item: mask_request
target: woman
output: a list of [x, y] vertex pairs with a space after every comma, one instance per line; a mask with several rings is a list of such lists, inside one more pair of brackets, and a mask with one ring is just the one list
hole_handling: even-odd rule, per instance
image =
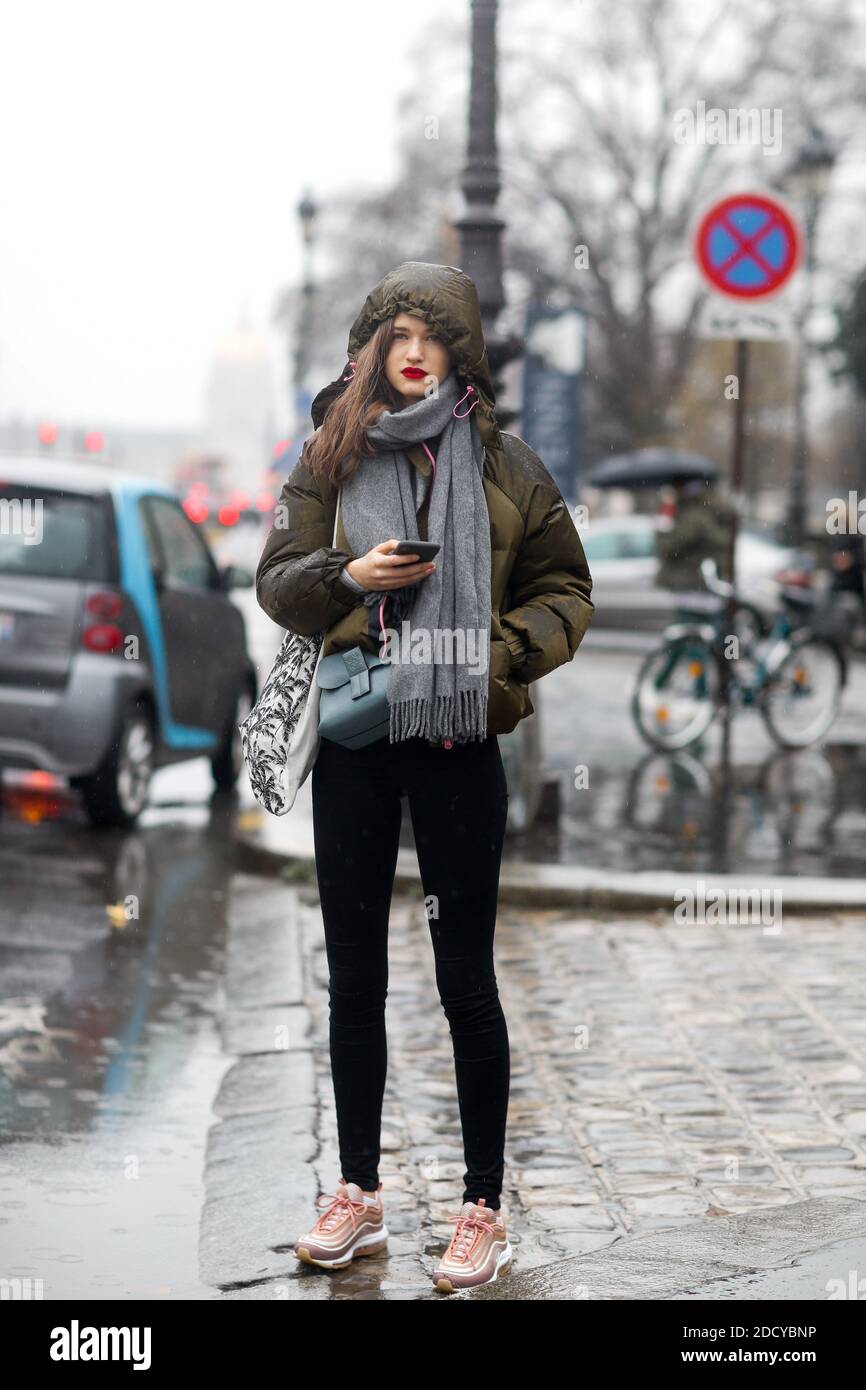
[[[552, 478], [527, 444], [498, 429], [477, 293], [471, 278], [453, 267], [408, 261], [390, 272], [369, 295], [349, 334], [347, 370], [312, 402], [315, 432], [283, 489], [276, 515], [289, 523], [272, 529], [257, 570], [258, 602], [276, 622], [303, 635], [326, 631], [323, 655], [361, 645], [377, 651], [390, 631], [390, 735], [357, 750], [322, 739], [312, 774], [315, 856], [329, 967], [330, 1047], [342, 1174], [320, 1218], [294, 1247], [300, 1259], [331, 1269], [385, 1246], [387, 1238], [378, 1170], [381, 1114], [386, 1075], [387, 932], [401, 821], [401, 794], [408, 798], [435, 959], [437, 986], [452, 1038], [466, 1168], [462, 1203], [450, 1245], [432, 1278], [444, 1292], [494, 1280], [512, 1261], [501, 1200], [510, 1069], [509, 1041], [494, 970], [493, 940], [509, 792], [497, 739], [533, 711], [527, 685], [573, 657], [592, 616], [591, 579], [574, 523]], [[441, 547], [433, 562], [390, 552], [400, 539], [436, 541]], [[332, 545], [338, 487], [342, 489], [336, 546]]]

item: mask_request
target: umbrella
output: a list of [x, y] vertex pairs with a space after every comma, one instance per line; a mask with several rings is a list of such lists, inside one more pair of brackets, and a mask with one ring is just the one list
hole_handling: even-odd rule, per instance
[[612, 457], [597, 465], [590, 473], [588, 481], [592, 486], [603, 488], [617, 487], [632, 488], [659, 486], [681, 480], [701, 479], [714, 482], [720, 475], [716, 464], [706, 456], [673, 449], [655, 447], [641, 449]]

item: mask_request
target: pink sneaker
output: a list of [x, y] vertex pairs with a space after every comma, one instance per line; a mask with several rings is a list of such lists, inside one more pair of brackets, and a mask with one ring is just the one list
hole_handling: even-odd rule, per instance
[[356, 1183], [348, 1183], [341, 1177], [337, 1184], [336, 1195], [320, 1194], [316, 1200], [316, 1206], [324, 1209], [310, 1230], [296, 1241], [292, 1252], [303, 1262], [330, 1269], [345, 1267], [356, 1256], [372, 1254], [386, 1248], [389, 1233], [385, 1225], [380, 1182], [374, 1197], [366, 1195]]
[[504, 1210], [494, 1211], [487, 1208], [485, 1199], [481, 1198], [478, 1203], [463, 1202], [459, 1216], [448, 1219], [457, 1223], [448, 1249], [433, 1274], [433, 1282], [438, 1291], [445, 1293], [496, 1281], [500, 1274], [506, 1273], [511, 1265], [513, 1252], [507, 1237]]

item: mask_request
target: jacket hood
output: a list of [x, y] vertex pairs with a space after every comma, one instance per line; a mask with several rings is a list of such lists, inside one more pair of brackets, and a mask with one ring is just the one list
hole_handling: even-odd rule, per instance
[[[353, 361], [382, 320], [403, 311], [421, 316], [440, 332], [450, 352], [453, 368], [465, 382], [474, 386], [479, 398], [475, 414], [482, 442], [502, 447], [494, 411], [495, 393], [486, 352], [477, 290], [471, 278], [458, 268], [430, 263], [409, 261], [402, 263], [385, 275], [369, 294], [350, 331], [348, 342], [348, 362]], [[351, 378], [347, 363], [343, 374], [317, 394], [311, 406], [313, 425], [318, 428], [331, 404]]]

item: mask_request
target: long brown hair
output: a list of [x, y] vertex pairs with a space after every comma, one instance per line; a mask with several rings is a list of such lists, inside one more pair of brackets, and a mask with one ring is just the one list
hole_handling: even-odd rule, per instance
[[377, 450], [366, 438], [366, 430], [374, 424], [384, 410], [397, 411], [406, 406], [405, 398], [388, 382], [385, 367], [396, 314], [381, 321], [363, 348], [358, 352], [353, 378], [328, 409], [322, 425], [306, 446], [305, 459], [311, 473], [337, 483], [346, 482], [360, 465], [362, 458], [372, 456]]

